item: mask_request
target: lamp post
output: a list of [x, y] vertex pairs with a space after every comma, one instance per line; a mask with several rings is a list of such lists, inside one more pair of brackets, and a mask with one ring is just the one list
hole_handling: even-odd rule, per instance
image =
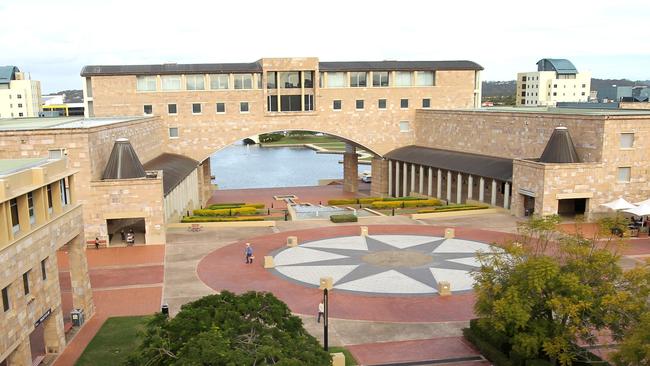
[[323, 320], [324, 342], [324, 350], [328, 352], [328, 317], [329, 309], [328, 300], [329, 292], [332, 288], [333, 281], [332, 277], [320, 277], [320, 284], [319, 288], [323, 290], [323, 301], [324, 309]]

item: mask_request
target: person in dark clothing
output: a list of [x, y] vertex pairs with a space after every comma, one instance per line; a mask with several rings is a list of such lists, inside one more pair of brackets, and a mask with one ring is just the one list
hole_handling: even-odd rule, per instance
[[97, 236], [94, 242], [96, 250], [97, 249], [99, 249], [100, 245], [100, 241], [98, 237]]
[[126, 235], [123, 229], [122, 229], [120, 233], [121, 237], [121, 241], [124, 242], [125, 242], [126, 238]]

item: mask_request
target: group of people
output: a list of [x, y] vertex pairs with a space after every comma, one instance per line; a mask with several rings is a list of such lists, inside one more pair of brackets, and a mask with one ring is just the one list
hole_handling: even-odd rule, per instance
[[132, 228], [130, 228], [127, 234], [123, 229], [122, 229], [120, 233], [122, 242], [126, 242], [127, 246], [132, 245], [135, 243], [135, 236], [134, 232]]

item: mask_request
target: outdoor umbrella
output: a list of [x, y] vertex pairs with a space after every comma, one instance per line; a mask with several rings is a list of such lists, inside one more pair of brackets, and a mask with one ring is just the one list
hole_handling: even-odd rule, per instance
[[645, 204], [632, 208], [624, 210], [622, 211], [624, 212], [632, 214], [636, 216], [645, 216], [650, 215], [650, 204]]
[[623, 210], [632, 209], [636, 207], [635, 205], [629, 202], [622, 198], [619, 198], [615, 200], [607, 203], [601, 204], [601, 206], [604, 206], [614, 210]]
[[646, 199], [646, 200], [635, 203], [635, 205], [639, 206], [642, 205], [650, 205], [650, 199]]

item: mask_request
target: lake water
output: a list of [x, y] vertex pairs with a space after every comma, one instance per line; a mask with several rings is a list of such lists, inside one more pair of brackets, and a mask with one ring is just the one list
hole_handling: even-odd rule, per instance
[[[343, 179], [343, 164], [338, 163], [344, 158], [340, 154], [317, 154], [312, 149], [287, 147], [261, 148], [257, 145], [249, 145], [237, 144], [230, 146], [211, 155], [211, 171], [215, 178], [213, 182], [223, 189], [262, 188], [300, 186], [317, 186], [319, 179]], [[359, 165], [359, 173], [370, 170], [370, 165]]]

